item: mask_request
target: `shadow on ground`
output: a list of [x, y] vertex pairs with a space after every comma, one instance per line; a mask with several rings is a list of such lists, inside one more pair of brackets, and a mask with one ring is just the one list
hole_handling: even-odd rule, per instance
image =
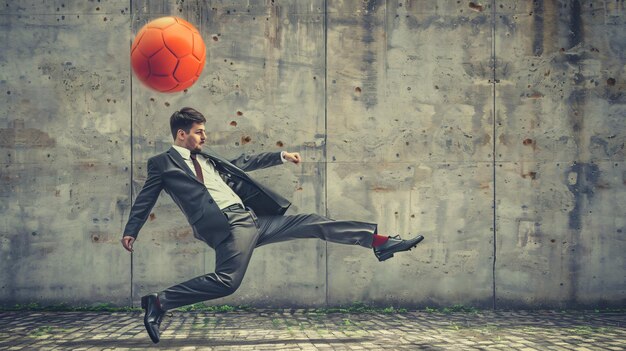
[[[94, 347], [115, 348], [120, 347], [150, 349], [177, 349], [185, 347], [202, 346], [206, 347], [227, 346], [235, 347], [240, 346], [280, 345], [301, 344], [307, 344], [312, 345], [316, 344], [331, 345], [358, 344], [362, 342], [372, 342], [376, 338], [368, 337], [362, 337], [358, 338], [324, 339], [310, 339], [306, 338], [298, 339], [285, 339], [269, 340], [265, 339], [251, 340], [224, 340], [197, 338], [175, 339], [166, 339], [157, 344], [153, 344], [150, 340], [139, 340], [135, 339], [121, 340], [86, 340], [61, 343], [57, 346], [70, 348], [81, 347]], [[445, 349], [422, 343], [413, 343], [412, 348], [416, 350], [438, 351]]]
[[306, 338], [296, 339], [285, 339], [267, 340], [269, 339], [226, 340], [198, 338], [172, 339], [162, 339], [160, 343], [154, 345], [149, 339], [141, 340], [136, 339], [120, 340], [97, 340], [91, 339], [60, 343], [59, 346], [64, 347], [142, 347], [171, 348], [194, 346], [239, 346], [262, 345], [289, 344], [348, 344], [365, 342], [375, 340], [375, 338], [369, 337], [361, 337], [357, 338], [321, 339], [310, 339]]

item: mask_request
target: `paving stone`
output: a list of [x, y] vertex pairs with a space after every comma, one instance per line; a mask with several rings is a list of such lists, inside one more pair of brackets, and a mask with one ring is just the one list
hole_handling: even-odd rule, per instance
[[419, 312], [399, 314], [363, 313], [312, 314], [303, 309], [293, 310], [263, 310], [248, 312], [213, 313], [205, 312], [171, 312], [165, 317], [162, 324], [162, 341], [157, 346], [151, 343], [143, 327], [142, 313], [50, 312], [0, 312], [0, 350], [132, 350], [155, 349], [196, 350], [403, 350], [423, 349], [428, 350], [542, 350], [623, 350], [626, 343], [626, 314], [613, 313], [606, 318], [600, 313], [579, 312], [561, 313], [549, 311], [458, 313], [446, 314]]

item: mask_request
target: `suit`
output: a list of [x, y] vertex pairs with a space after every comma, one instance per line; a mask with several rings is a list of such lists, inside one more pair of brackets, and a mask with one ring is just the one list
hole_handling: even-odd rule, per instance
[[205, 242], [216, 251], [215, 271], [173, 286], [158, 293], [161, 309], [166, 310], [231, 294], [237, 290], [242, 280], [254, 249], [262, 245], [301, 238], [316, 238], [337, 243], [372, 247], [373, 236], [377, 231], [377, 224], [354, 221], [335, 221], [316, 214], [283, 215], [290, 205], [290, 202], [253, 179], [245, 172], [282, 164], [280, 153], [264, 153], [252, 156], [242, 156], [232, 161], [228, 161], [212, 153], [201, 153], [215, 168], [226, 184], [239, 196], [245, 207], [220, 209], [203, 182], [199, 181], [178, 151], [173, 148], [148, 160], [148, 177], [131, 210], [123, 235], [136, 237], [145, 222], [161, 191], [165, 190], [184, 213], [193, 229], [195, 237]]
[[[130, 214], [129, 219], [124, 231], [125, 235], [136, 237], [145, 222], [161, 191], [165, 190], [171, 197], [185, 215], [194, 232], [195, 237], [206, 242], [209, 246], [214, 247], [231, 233], [228, 221], [219, 208], [206, 188], [185, 164], [184, 160], [175, 149], [171, 147], [168, 151], [150, 158], [147, 163], [148, 175], [143, 187], [135, 201]], [[226, 182], [242, 200], [244, 205], [254, 210], [256, 215], [283, 215], [290, 205], [290, 202], [248, 176], [245, 172], [282, 164], [280, 153], [264, 153], [252, 156], [243, 155], [231, 161], [226, 160], [212, 153], [200, 152], [204, 157], [212, 161]], [[201, 235], [209, 232], [210, 236]]]

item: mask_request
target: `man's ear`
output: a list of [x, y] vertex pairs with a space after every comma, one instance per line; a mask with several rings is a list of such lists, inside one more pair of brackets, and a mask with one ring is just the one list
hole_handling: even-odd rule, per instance
[[185, 132], [183, 129], [178, 129], [177, 134], [177, 139], [180, 138], [184, 139], [186, 133]]

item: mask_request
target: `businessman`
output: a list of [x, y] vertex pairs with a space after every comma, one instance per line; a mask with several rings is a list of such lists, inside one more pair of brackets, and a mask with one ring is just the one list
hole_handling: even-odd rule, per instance
[[252, 156], [243, 155], [236, 159], [229, 161], [202, 149], [206, 139], [205, 117], [193, 108], [186, 107], [174, 113], [169, 120], [174, 143], [169, 150], [149, 159], [147, 165], [147, 178], [131, 209], [128, 221], [123, 232], [122, 244], [126, 250], [132, 252], [134, 242], [162, 190], [167, 192], [185, 215], [193, 230], [194, 236], [214, 249], [216, 257], [215, 272], [200, 276], [141, 298], [141, 306], [145, 309], [144, 324], [152, 341], [158, 344], [160, 337], [159, 328], [165, 311], [186, 305], [230, 295], [238, 289], [255, 248], [267, 244], [302, 238], [317, 238], [331, 242], [372, 248], [379, 262], [393, 257], [395, 253], [410, 250], [424, 238], [420, 235], [406, 241], [397, 236], [393, 237], [378, 235], [377, 224], [353, 221], [336, 221], [314, 214], [283, 215], [290, 205], [290, 202], [254, 180], [246, 172], [290, 162], [296, 164], [302, 161], [298, 153], [285, 152], [263, 153]]

